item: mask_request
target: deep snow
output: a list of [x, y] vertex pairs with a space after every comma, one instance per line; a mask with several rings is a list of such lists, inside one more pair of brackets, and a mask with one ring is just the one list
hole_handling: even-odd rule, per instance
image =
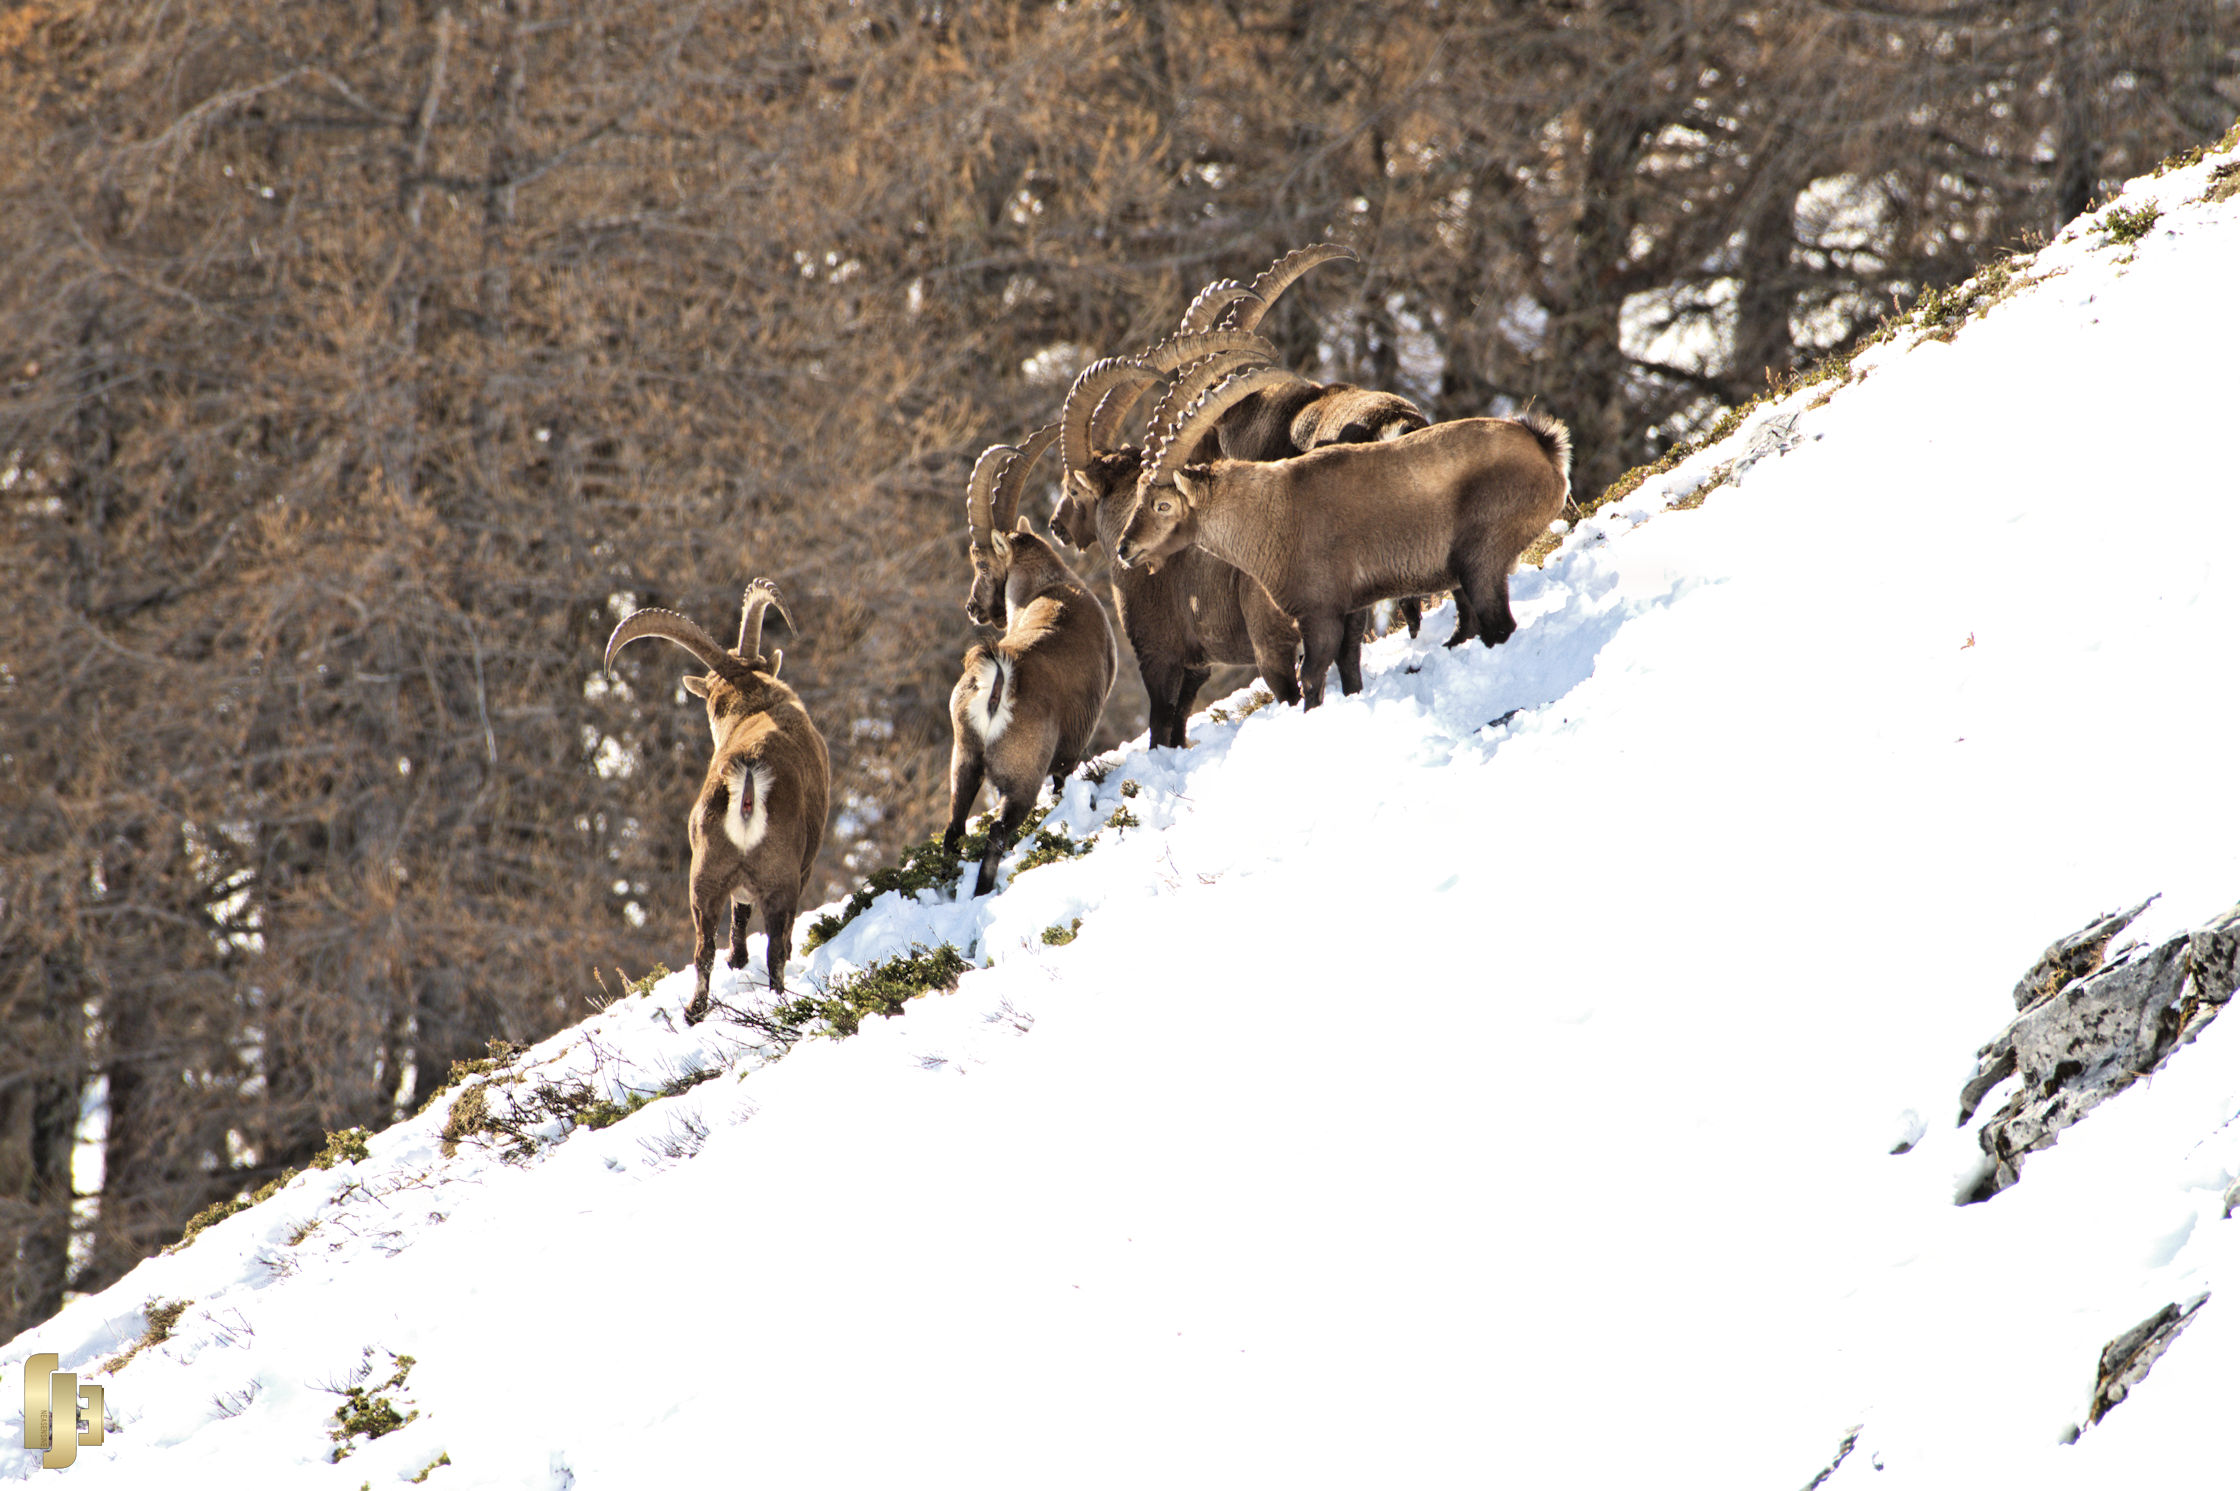
[[[2031, 262], [2036, 283], [1939, 342], [1903, 335], [1860, 358], [1861, 382], [1803, 391], [1591, 521], [1514, 587], [1522, 629], [1500, 650], [1438, 648], [1452, 613], [1373, 646], [1364, 696], [1195, 726], [1190, 751], [1122, 751], [1101, 784], [1073, 781], [1060, 813], [1084, 834], [1125, 802], [1142, 823], [973, 904], [887, 897], [801, 966], [814, 977], [946, 939], [993, 965], [844, 1043], [812, 1038], [765, 1064], [736, 1025], [681, 1026], [689, 972], [545, 1042], [526, 1064], [636, 1090], [711, 1063], [722, 1075], [601, 1131], [575, 1130], [523, 1165], [435, 1143], [447, 1102], [374, 1138], [369, 1160], [309, 1175], [0, 1350], [11, 1402], [34, 1349], [104, 1382], [116, 1430], [66, 1473], [68, 1486], [391, 1486], [447, 1454], [429, 1486], [1804, 1486], [1858, 1433], [1828, 1487], [2226, 1485], [2227, 1399], [2240, 1374], [2240, 1222], [2221, 1215], [2240, 1164], [2240, 1019], [2227, 1019], [2039, 1155], [1989, 1204], [1955, 1207], [1978, 1150], [1952, 1117], [1975, 1051], [2014, 1015], [2008, 990], [2043, 945], [2103, 911], [2162, 892], [2133, 935], [2168, 936], [2240, 901], [2233, 646], [2240, 637], [2240, 485], [2225, 451], [2240, 325], [2240, 200], [2201, 202], [2222, 155], [2129, 188], [2163, 216], [2131, 247], [2082, 219]], [[2160, 1307], [2213, 1296], [2134, 1395], [2076, 1443], [2100, 1346]], [[408, 1353], [407, 1426], [327, 1464], [334, 1393], [370, 1353], [376, 1384]], [[1690, 512], [1663, 509], [1791, 414], [1795, 436]], [[170, 1340], [104, 1377], [151, 1298], [194, 1300]], [[751, 977], [719, 969], [718, 997], [751, 1000]], [[682, 885], [666, 899], [686, 961]], [[20, 1448], [0, 1474], [42, 1474]]]

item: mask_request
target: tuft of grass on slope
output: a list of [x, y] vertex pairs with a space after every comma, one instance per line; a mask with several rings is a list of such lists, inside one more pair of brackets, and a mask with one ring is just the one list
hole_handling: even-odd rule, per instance
[[2112, 207], [2104, 215], [2103, 224], [2112, 241], [2118, 244], [2135, 243], [2149, 232], [2159, 219], [2159, 209], [2150, 203], [2133, 208]]
[[143, 1313], [148, 1324], [141, 1338], [127, 1350], [105, 1363], [101, 1371], [107, 1376], [118, 1372], [143, 1350], [161, 1343], [169, 1338], [178, 1321], [193, 1302], [185, 1299], [166, 1302], [152, 1297], [144, 1302]]
[[[394, 1432], [418, 1417], [418, 1411], [400, 1412], [391, 1398], [383, 1395], [401, 1390], [416, 1361], [411, 1355], [390, 1353], [396, 1370], [386, 1382], [370, 1389], [362, 1381], [338, 1390], [345, 1400], [333, 1413], [338, 1427], [329, 1432], [334, 1445], [330, 1458], [337, 1463], [359, 1446], [352, 1442], [360, 1436], [370, 1440]], [[371, 1347], [366, 1354], [370, 1367]]]
[[769, 1032], [790, 1043], [806, 1033], [810, 1025], [821, 1020], [836, 1039], [854, 1035], [868, 1016], [893, 1017], [911, 1000], [931, 991], [954, 988], [961, 974], [973, 966], [952, 943], [930, 949], [914, 943], [910, 952], [876, 962], [856, 973], [833, 980], [817, 993], [790, 998], [763, 1016], [774, 1028]]

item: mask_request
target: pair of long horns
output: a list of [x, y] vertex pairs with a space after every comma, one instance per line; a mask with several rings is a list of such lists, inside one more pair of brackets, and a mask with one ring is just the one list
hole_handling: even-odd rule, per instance
[[765, 613], [773, 608], [791, 631], [797, 629], [773, 581], [758, 577], [744, 592], [738, 646], [728, 653], [697, 622], [677, 612], [651, 607], [635, 611], [618, 625], [610, 637], [605, 654], [605, 667], [611, 672], [616, 654], [624, 645], [645, 636], [663, 637], [687, 649], [710, 671], [738, 682], [748, 668], [761, 663], [760, 645]]
[[1223, 370], [1215, 375], [1218, 380], [1201, 386], [1201, 392], [1175, 416], [1171, 425], [1153, 427], [1143, 454], [1141, 482], [1147, 487], [1167, 482], [1226, 411], [1241, 400], [1263, 390], [1287, 386], [1301, 380], [1283, 368], [1260, 366], [1238, 371]]
[[1316, 266], [1336, 259], [1359, 260], [1356, 251], [1342, 244], [1324, 243], [1305, 246], [1277, 259], [1247, 287], [1228, 279], [1215, 280], [1202, 289], [1186, 311], [1179, 328], [1183, 334], [1213, 330], [1217, 324], [1225, 329], [1254, 331], [1279, 297], [1297, 280]]
[[1069, 472], [1085, 469], [1097, 451], [1113, 448], [1123, 419], [1150, 386], [1165, 381], [1179, 369], [1197, 369], [1210, 359], [1226, 359], [1230, 368], [1246, 361], [1273, 361], [1277, 354], [1274, 345], [1252, 333], [1227, 329], [1209, 332], [1182, 333], [1164, 340], [1139, 356], [1106, 358], [1083, 370], [1069, 390], [1059, 421], [1062, 461]]
[[968, 481], [966, 499], [968, 526], [974, 548], [986, 550], [995, 531], [1010, 531], [1016, 524], [1028, 474], [1059, 436], [1059, 424], [1053, 423], [1034, 431], [1017, 447], [999, 444], [988, 447], [979, 458]]

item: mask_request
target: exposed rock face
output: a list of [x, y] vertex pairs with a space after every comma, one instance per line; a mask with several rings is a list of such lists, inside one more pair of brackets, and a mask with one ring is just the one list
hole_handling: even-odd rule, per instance
[[2164, 1062], [2220, 1013], [2240, 983], [2240, 906], [2151, 950], [2121, 949], [2113, 963], [2102, 964], [2108, 943], [2151, 903], [2151, 899], [2127, 911], [2112, 913], [2050, 946], [2015, 989], [2022, 1012], [1998, 1037], [1979, 1051], [1977, 1073], [1962, 1089], [1959, 1123], [1966, 1124], [1987, 1092], [2010, 1075], [2020, 1075], [2020, 1088], [1978, 1133], [1990, 1165], [1961, 1203], [1984, 1201], [2015, 1182], [2023, 1155], [2050, 1146], [2063, 1130]]
[[[2025, 1010], [2057, 992], [2068, 983], [2097, 971], [2105, 961], [2106, 951], [2112, 939], [2154, 903], [2157, 894], [2126, 910], [2110, 913], [2050, 945], [2017, 984], [2013, 993], [2016, 1010]], [[2128, 944], [2119, 957], [2130, 951]]]
[[2125, 1399], [2131, 1389], [2144, 1379], [2155, 1362], [2204, 1305], [2209, 1296], [2204, 1293], [2183, 1305], [2171, 1304], [2107, 1344], [2102, 1351], [2087, 1424], [2097, 1424], [2108, 1410]]

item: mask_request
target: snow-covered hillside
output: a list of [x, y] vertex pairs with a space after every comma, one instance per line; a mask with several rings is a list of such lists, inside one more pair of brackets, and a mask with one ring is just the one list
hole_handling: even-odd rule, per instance
[[[2011, 1190], [1959, 1207], [1981, 1164], [1974, 1129], [1952, 1125], [1977, 1049], [2015, 1017], [2011, 988], [2047, 942], [2159, 891], [2130, 934], [2154, 943], [2239, 902], [2240, 481], [2231, 454], [2240, 216], [2228, 154], [2134, 184], [2118, 206], [2160, 216], [2130, 244], [2088, 217], [2019, 269], [2027, 284], [1937, 341], [1906, 331], [1861, 356], [1854, 381], [1804, 389], [1587, 523], [1515, 587], [1521, 631], [1499, 650], [1439, 648], [1452, 613], [1374, 646], [1364, 696], [1195, 723], [1193, 750], [1121, 752], [1099, 782], [1075, 779], [1056, 819], [1098, 843], [972, 904], [889, 895], [798, 966], [796, 985], [945, 940], [986, 966], [844, 1042], [812, 1037], [770, 1062], [737, 1023], [683, 1028], [684, 973], [527, 1053], [488, 1096], [527, 1103], [539, 1084], [608, 1099], [680, 1087], [606, 1127], [545, 1123], [532, 1156], [438, 1139], [454, 1097], [372, 1139], [366, 1160], [315, 1170], [1, 1350], [11, 1400], [33, 1350], [104, 1385], [114, 1428], [57, 1485], [324, 1487], [894, 1486], [2213, 1487], [2234, 1475], [2224, 1404], [2240, 1374], [2240, 1221], [2222, 1215], [2240, 1164], [2240, 1019], [2226, 1019], [2030, 1160]], [[2129, 1399], [2081, 1434], [2101, 1348], [2158, 1309], [2211, 1296]], [[335, 1410], [349, 1387], [411, 1418], [331, 1464]], [[189, 1301], [165, 1339], [105, 1371], [147, 1328], [143, 1301]], [[668, 896], [680, 964], [690, 955], [681, 883]], [[718, 998], [754, 1003], [749, 977], [719, 968]]]

